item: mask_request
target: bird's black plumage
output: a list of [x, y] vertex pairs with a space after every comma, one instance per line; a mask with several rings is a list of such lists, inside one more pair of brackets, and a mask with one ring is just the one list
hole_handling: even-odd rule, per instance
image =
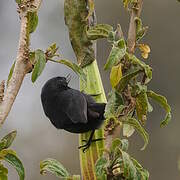
[[[92, 130], [93, 134], [96, 128], [97, 130], [104, 121], [104, 115], [105, 103], [96, 103], [91, 96], [74, 89], [70, 88], [67, 81], [65, 77], [56, 77], [51, 79], [46, 82], [42, 89], [41, 95], [41, 99], [44, 111], [46, 115], [50, 120], [53, 125], [58, 129], [63, 129], [70, 132], [75, 133], [83, 133]], [[86, 147], [90, 145], [92, 137]]]

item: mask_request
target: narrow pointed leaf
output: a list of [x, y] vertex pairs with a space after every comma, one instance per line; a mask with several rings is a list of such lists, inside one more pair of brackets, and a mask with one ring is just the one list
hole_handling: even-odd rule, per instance
[[14, 140], [16, 136], [17, 132], [18, 131], [13, 131], [1, 139], [0, 144], [0, 151], [3, 149], [7, 149], [9, 146], [10, 148], [10, 146]]
[[11, 68], [9, 73], [8, 78], [7, 84], [8, 84], [12, 76], [14, 70], [15, 64], [15, 60]]
[[40, 162], [40, 172], [42, 175], [48, 172], [52, 173], [53, 174], [57, 176], [55, 177], [61, 178], [65, 178], [70, 176], [69, 172], [68, 172], [62, 164], [58, 161], [54, 159], [49, 158]]

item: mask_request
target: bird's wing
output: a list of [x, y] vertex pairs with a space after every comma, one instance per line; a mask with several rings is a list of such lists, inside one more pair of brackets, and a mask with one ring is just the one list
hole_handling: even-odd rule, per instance
[[64, 91], [64, 95], [61, 97], [63, 98], [62, 101], [63, 102], [62, 107], [60, 107], [62, 110], [68, 117], [73, 123], [86, 123], [88, 122], [87, 117], [87, 102], [85, 98], [80, 91], [72, 89], [67, 89], [69, 90]]

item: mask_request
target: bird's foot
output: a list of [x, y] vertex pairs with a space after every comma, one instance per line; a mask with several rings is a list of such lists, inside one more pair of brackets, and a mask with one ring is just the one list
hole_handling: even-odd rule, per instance
[[85, 153], [85, 152], [90, 146], [92, 142], [95, 142], [100, 141], [106, 139], [104, 138], [99, 138], [95, 139], [90, 140], [92, 141], [87, 140], [83, 140], [81, 141], [87, 143], [84, 145], [79, 146], [78, 149], [84, 148], [82, 149], [84, 153]]

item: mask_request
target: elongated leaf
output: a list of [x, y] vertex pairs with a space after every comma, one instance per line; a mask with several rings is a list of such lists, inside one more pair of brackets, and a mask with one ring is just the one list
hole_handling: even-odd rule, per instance
[[104, 67], [105, 70], [110, 69], [115, 65], [120, 62], [125, 55], [126, 53], [126, 44], [124, 39], [120, 39], [117, 43], [118, 44], [113, 45], [113, 46], [107, 61]]
[[149, 136], [145, 129], [144, 129], [138, 121], [139, 120], [137, 120], [134, 118], [128, 118], [121, 121], [125, 124], [127, 124], [133, 126], [142, 137], [144, 140], [144, 144], [143, 148], [140, 149], [143, 150], [145, 149], [147, 145], [149, 140]]
[[39, 49], [35, 51], [35, 65], [33, 69], [31, 79], [33, 83], [34, 83], [41, 74], [44, 69], [46, 64], [46, 60], [44, 52], [41, 50]]
[[10, 146], [14, 140], [16, 136], [17, 132], [18, 131], [13, 131], [1, 139], [0, 144], [0, 151], [3, 149], [7, 149], [9, 146], [10, 148]]
[[30, 12], [32, 11], [28, 12], [28, 25], [29, 33], [33, 33], [35, 30], [38, 24], [38, 16], [36, 11], [32, 12]]
[[118, 84], [122, 77], [122, 75], [121, 64], [115, 66], [113, 66], [111, 70], [110, 77], [110, 81], [113, 88]]
[[148, 107], [148, 100], [147, 95], [145, 91], [142, 91], [141, 93], [137, 95], [136, 100], [136, 110], [138, 119], [144, 124], [147, 118], [146, 115], [147, 117]]
[[40, 172], [42, 175], [48, 172], [52, 173], [53, 174], [57, 176], [55, 177], [61, 178], [65, 178], [70, 176], [69, 172], [68, 172], [62, 164], [58, 161], [54, 159], [49, 158], [40, 162]]
[[8, 180], [8, 176], [7, 178], [8, 173], [8, 169], [6, 168], [0, 163], [0, 180]]
[[130, 72], [122, 77], [120, 81], [116, 87], [114, 88], [120, 93], [121, 93], [127, 85], [131, 79], [133, 79], [136, 75], [140, 73], [142, 71], [140, 69], [136, 69], [134, 70], [131, 72]]
[[79, 75], [82, 81], [85, 83], [87, 82], [87, 77], [82, 68], [76, 64], [71, 62], [72, 61], [66, 60], [62, 59], [64, 60], [58, 60], [57, 62], [65, 65], [72, 69], [75, 73]]
[[161, 123], [161, 127], [165, 126], [166, 125], [170, 122], [171, 118], [171, 108], [168, 103], [166, 98], [163, 96], [152, 91], [148, 91], [147, 94], [148, 97], [151, 98], [157, 102], [161, 107], [165, 109], [166, 113], [166, 117], [165, 118]]
[[24, 180], [25, 176], [24, 168], [22, 163], [18, 157], [17, 157], [13, 151], [8, 150], [4, 155], [3, 159], [7, 162], [11, 164], [16, 170], [19, 176], [20, 180]]
[[87, 35], [88, 39], [92, 40], [96, 40], [102, 38], [106, 38], [110, 35], [108, 34], [113, 31], [113, 27], [107, 24], [98, 24], [95, 26], [90, 27], [87, 31]]
[[14, 70], [15, 64], [15, 60], [11, 68], [9, 73], [8, 78], [7, 84], [8, 84], [12, 76]]

